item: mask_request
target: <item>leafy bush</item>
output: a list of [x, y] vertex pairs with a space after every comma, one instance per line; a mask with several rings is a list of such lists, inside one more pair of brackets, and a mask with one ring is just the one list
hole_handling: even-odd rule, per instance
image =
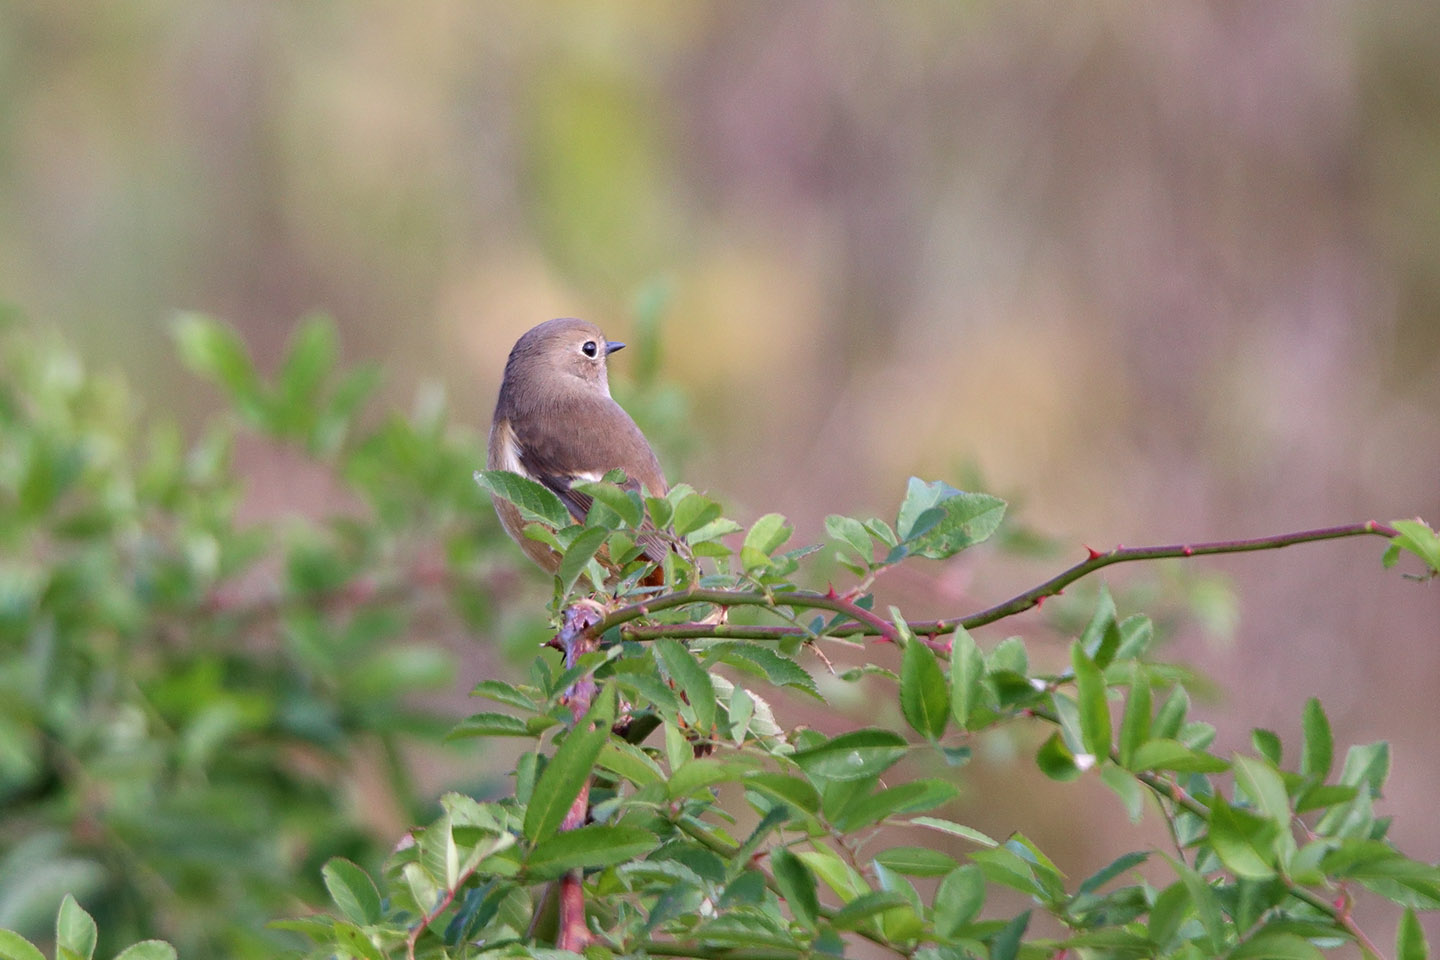
[[[1419, 521], [1359, 524], [1243, 541], [1100, 552], [988, 611], [923, 623], [873, 605], [874, 578], [916, 558], [947, 558], [1003, 530], [1001, 499], [913, 479], [893, 521], [830, 516], [827, 545], [793, 547], [785, 518], [766, 514], [745, 529], [686, 484], [651, 499], [599, 481], [587, 521], [574, 525], [553, 493], [514, 474], [481, 472], [479, 486], [516, 504], [565, 558], [552, 586], [553, 639], [521, 680], [485, 679], [473, 692], [493, 705], [452, 727], [452, 741], [507, 737], [524, 745], [505, 796], [450, 792], [424, 812], [401, 761], [401, 739], [432, 736], [450, 725], [407, 706], [407, 693], [449, 683], [445, 657], [409, 639], [417, 609], [441, 603], [473, 632], [524, 623], [483, 588], [500, 544], [484, 493], [468, 479], [481, 443], [446, 426], [442, 411], [359, 427], [373, 371], [334, 375], [334, 332], [319, 320], [302, 326], [274, 383], [265, 383], [232, 333], [193, 317], [178, 327], [182, 356], [228, 391], [235, 413], [186, 450], [173, 426], [137, 427], [117, 383], [86, 376], [62, 353], [9, 344], [0, 412], [0, 532], [9, 558], [0, 569], [1, 785], [7, 853], [0, 865], [0, 918], [35, 935], [64, 888], [94, 906], [109, 937], [168, 936], [188, 955], [272, 956], [297, 933], [315, 957], [656, 956], [775, 958], [845, 954], [858, 942], [913, 957], [1312, 957], [1348, 943], [1379, 953], [1349, 912], [1361, 890], [1404, 906], [1395, 953], [1426, 955], [1415, 911], [1440, 907], [1440, 870], [1398, 852], [1373, 808], [1391, 764], [1383, 742], [1336, 751], [1323, 707], [1311, 700], [1291, 760], [1273, 732], [1255, 730], [1250, 754], [1216, 754], [1213, 727], [1192, 715], [1186, 672], [1157, 656], [1155, 625], [1099, 593], [1060, 670], [1036, 666], [1021, 636], [982, 649], [968, 631], [1023, 611], [1111, 563], [1270, 548], [1346, 535], [1387, 537], [1386, 564], [1412, 553], [1428, 577], [1440, 569], [1440, 539]], [[992, 837], [942, 814], [970, 752], [1021, 724], [1043, 730], [1034, 762], [1056, 782], [1096, 776], [1117, 795], [1116, 816], [1164, 818], [1173, 848], [1129, 852], [1075, 884], [1026, 836]], [[239, 494], [226, 464], [238, 423], [323, 463], [353, 510], [323, 522], [247, 525], [236, 521]], [[382, 788], [417, 826], [383, 859], [345, 801], [367, 747], [391, 764]], [[902, 722], [820, 732], [790, 717], [797, 697], [823, 704], [840, 684], [897, 702]], [[647, 587], [636, 531], [649, 525], [674, 538], [661, 588]], [[801, 571], [831, 558], [856, 578], [842, 589], [806, 590]], [[320, 899], [319, 881], [338, 911], [272, 922]]]

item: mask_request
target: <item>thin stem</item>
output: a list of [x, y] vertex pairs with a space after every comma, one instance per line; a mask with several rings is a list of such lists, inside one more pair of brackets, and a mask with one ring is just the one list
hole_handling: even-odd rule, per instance
[[[596, 628], [597, 634], [619, 626], [625, 639], [643, 641], [659, 637], [769, 640], [810, 636], [810, 631], [791, 625], [744, 625], [696, 623], [643, 625], [632, 622], [648, 615], [694, 603], [706, 603], [722, 607], [757, 606], [826, 609], [850, 617], [853, 622], [839, 624], [823, 632], [829, 637], [880, 636], [893, 640], [898, 630], [895, 624], [833, 593], [794, 591], [769, 595], [758, 591], [688, 588], [622, 607], [610, 613]], [[969, 615], [909, 623], [912, 632], [943, 653], [949, 644], [932, 638], [995, 622], [1038, 606], [1049, 597], [1060, 594], [1067, 586], [1104, 567], [1126, 562], [1272, 550], [1303, 543], [1366, 535], [1394, 538], [1396, 530], [1376, 520], [1258, 538], [1129, 548], [1119, 546], [1107, 552], [1090, 551], [1087, 558], [1045, 581], [1003, 602]]]

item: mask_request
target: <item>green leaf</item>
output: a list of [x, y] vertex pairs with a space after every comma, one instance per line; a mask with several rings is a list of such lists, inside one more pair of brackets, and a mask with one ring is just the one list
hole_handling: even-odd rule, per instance
[[1135, 751], [1150, 738], [1152, 707], [1151, 686], [1143, 668], [1137, 665], [1132, 670], [1127, 699], [1122, 718], [1117, 747], [1118, 760], [1122, 767], [1131, 770]]
[[605, 542], [610, 531], [603, 527], [588, 527], [576, 535], [564, 552], [562, 560], [556, 573], [562, 593], [568, 593], [578, 578]]
[[1291, 932], [1262, 930], [1256, 934], [1246, 939], [1227, 955], [1227, 960], [1322, 960], [1324, 955], [1317, 947], [1305, 939]]
[[829, 919], [830, 925], [839, 930], [855, 930], [862, 926], [865, 921], [876, 915], [891, 909], [909, 906], [909, 901], [902, 893], [890, 891], [873, 891], [861, 894], [848, 902]]
[[986, 539], [995, 531], [1003, 517], [1006, 505], [1003, 500], [986, 494], [962, 492], [942, 482], [926, 483], [912, 476], [897, 519], [897, 531], [901, 542], [908, 546], [910, 553], [934, 559], [943, 559]]
[[853, 832], [892, 816], [905, 813], [914, 813], [933, 809], [956, 796], [959, 791], [952, 783], [934, 778], [923, 778], [905, 782], [853, 800], [845, 808], [838, 819], [838, 827], [847, 832]]
[[676, 688], [688, 698], [689, 713], [699, 734], [708, 738], [715, 726], [716, 696], [713, 684], [708, 673], [681, 642], [672, 638], [659, 638], [652, 645], [655, 654]]
[[116, 956], [114, 960], [177, 960], [178, 955], [176, 949], [166, 942], [152, 939], [137, 942], [128, 947]]
[[332, 370], [338, 350], [336, 329], [333, 322], [327, 317], [317, 315], [302, 320], [291, 336], [286, 354], [276, 384], [282, 398], [285, 411], [294, 420], [312, 419], [319, 411], [316, 395], [325, 378]]
[[1218, 794], [1210, 798], [1210, 814], [1208, 824], [1208, 841], [1224, 865], [1239, 877], [1266, 881], [1276, 875], [1276, 842], [1280, 835], [1280, 827], [1274, 822], [1232, 807]]
[[1393, 546], [1412, 553], [1424, 561], [1432, 575], [1440, 575], [1440, 536], [1422, 521], [1417, 518], [1413, 520], [1394, 520], [1390, 525], [1397, 531], [1397, 535], [1392, 541]]
[[1423, 929], [1419, 923], [1414, 910], [1407, 907], [1403, 914], [1397, 930], [1395, 955], [1397, 960], [1428, 960], [1428, 945]]
[[1390, 765], [1389, 743], [1379, 742], [1372, 744], [1350, 746], [1340, 778], [1340, 784], [1365, 787], [1372, 797], [1378, 797], [1388, 776]]
[[1251, 741], [1257, 753], [1274, 766], [1278, 767], [1283, 762], [1283, 749], [1279, 736], [1272, 731], [1260, 728], [1251, 730]]
[[1085, 651], [1102, 669], [1109, 663], [1118, 647], [1120, 638], [1116, 616], [1117, 611], [1112, 597], [1107, 588], [1102, 584], [1095, 610], [1078, 640]]
[[541, 483], [508, 471], [498, 470], [476, 471], [474, 476], [477, 483], [492, 494], [513, 504], [526, 522], [539, 522], [555, 528], [562, 528], [574, 522], [563, 503], [555, 493]]
[[1190, 706], [1189, 695], [1182, 686], [1177, 685], [1158, 712], [1151, 726], [1151, 736], [1155, 738], [1172, 739], [1178, 736]]
[[944, 675], [933, 652], [919, 639], [912, 637], [906, 645], [902, 659], [900, 697], [902, 712], [907, 722], [918, 733], [933, 741], [943, 735], [948, 719], [950, 697]]
[[1027, 910], [1007, 923], [991, 939], [989, 956], [991, 960], [1017, 960], [1020, 943], [1027, 928], [1032, 912]]
[[[692, 491], [689, 491], [674, 503], [672, 526], [677, 535], [683, 537], [720, 518], [722, 508], [720, 504]], [[676, 492], [672, 489], [671, 496]]]
[[460, 722], [446, 735], [446, 740], [452, 740], [470, 737], [507, 736], [519, 736], [526, 737], [534, 735], [525, 721], [511, 715], [492, 712], [482, 712], [470, 716]]
[[614, 717], [614, 696], [597, 695], [590, 709], [569, 733], [538, 779], [525, 813], [523, 834], [534, 845], [551, 836], [560, 826], [590, 775], [601, 750], [609, 736]]
[[825, 518], [825, 529], [829, 536], [844, 543], [852, 548], [860, 558], [867, 566], [873, 559], [873, 548], [871, 536], [862, 522], [854, 518], [838, 515], [830, 515]]
[[1263, 760], [1238, 755], [1232, 763], [1237, 782], [1251, 799], [1262, 814], [1283, 829], [1287, 827], [1291, 819], [1291, 811], [1287, 792], [1280, 774]]
[[771, 554], [788, 540], [794, 530], [786, 524], [784, 516], [778, 513], [771, 513], [763, 516], [754, 523], [744, 539], [741, 550], [741, 558], [744, 569], [748, 571], [769, 566]]
[[1086, 751], [1099, 760], [1106, 758], [1110, 755], [1112, 731], [1106, 685], [1102, 671], [1086, 653], [1081, 644], [1077, 640], [1071, 647], [1071, 660], [1076, 682], [1081, 734]]
[[812, 815], [820, 810], [820, 795], [810, 783], [797, 777], [771, 772], [752, 772], [745, 777], [744, 784], [747, 789], [753, 789], [797, 808]]
[[1142, 818], [1146, 791], [1135, 777], [1121, 767], [1105, 763], [1100, 770], [1100, 778], [1120, 799], [1131, 822], [1138, 823]]
[[1189, 896], [1208, 941], [1205, 947], [1205, 956], [1216, 956], [1226, 939], [1225, 925], [1218, 898], [1214, 889], [1193, 869], [1184, 863], [1162, 854], [1176, 872]]
[[182, 362], [194, 372], [222, 385], [239, 408], [252, 422], [262, 413], [261, 385], [244, 343], [236, 331], [210, 318], [198, 314], [188, 313], [178, 317], [172, 330]]
[[1055, 731], [1043, 742], [1036, 755], [1036, 763], [1040, 770], [1049, 778], [1061, 782], [1067, 782], [1078, 778], [1082, 772], [1076, 762], [1076, 758], [1066, 744], [1060, 732]]
[[98, 936], [95, 920], [76, 902], [73, 896], [67, 893], [61, 903], [56, 922], [56, 940], [57, 950], [64, 951], [80, 960], [90, 960], [94, 952]]
[[977, 917], [984, 904], [986, 891], [985, 876], [980, 868], [972, 863], [958, 868], [947, 874], [937, 887], [933, 903], [932, 920], [936, 934], [944, 939], [952, 939], [960, 935], [961, 931]]
[[667, 784], [667, 794], [671, 800], [680, 799], [704, 788], [721, 783], [742, 781], [754, 768], [752, 763], [708, 758], [693, 759], [672, 774]]
[[817, 693], [814, 678], [794, 660], [777, 652], [771, 647], [749, 642], [729, 641], [716, 644], [709, 650], [726, 662], [736, 666], [757, 668], [772, 685], [795, 687], [812, 694]]
[[651, 757], [641, 749], [629, 743], [611, 738], [605, 743], [597, 759], [598, 766], [640, 787], [644, 787], [664, 781], [664, 773]]
[[984, 659], [973, 638], [964, 628], [960, 626], [953, 636], [950, 663], [951, 701], [951, 712], [957, 724], [963, 729], [968, 729], [969, 720], [976, 708], [982, 704], [983, 684], [986, 674]]
[[903, 846], [887, 849], [875, 855], [874, 860], [887, 868], [902, 874], [914, 876], [939, 876], [947, 873], [959, 866], [954, 858], [941, 851], [926, 847]]
[[534, 881], [557, 878], [572, 869], [603, 867], [638, 859], [658, 846], [659, 839], [649, 831], [637, 827], [600, 824], [591, 824], [552, 836], [537, 843], [525, 861], [526, 875]]
[[922, 826], [959, 837], [989, 848], [997, 847], [999, 843], [994, 839], [974, 828], [952, 821], [941, 818], [923, 816], [910, 819], [912, 825]]
[[1095, 893], [1112, 880], [1148, 860], [1150, 853], [1143, 851], [1134, 851], [1118, 857], [1105, 867], [1088, 877], [1078, 888], [1078, 894], [1091, 894]]
[[862, 779], [878, 775], [895, 763], [908, 751], [908, 745], [902, 736], [892, 731], [875, 728], [865, 728], [843, 734], [815, 747], [797, 752], [790, 758], [812, 777], [842, 781]]
[[797, 921], [807, 930], [814, 930], [819, 912], [819, 902], [815, 877], [805, 863], [785, 848], [775, 848], [769, 854], [773, 874], [780, 893]]
[[1333, 737], [1328, 719], [1318, 699], [1312, 697], [1306, 703], [1302, 716], [1303, 747], [1299, 772], [1304, 776], [1313, 776], [1323, 780], [1328, 777], [1333, 764]]
[[611, 510], [632, 528], [640, 528], [643, 518], [643, 509], [641, 497], [638, 492], [623, 489], [612, 483], [601, 481], [580, 481], [571, 485], [573, 490], [589, 496], [596, 502]]
[[322, 877], [333, 901], [346, 918], [357, 925], [367, 925], [379, 923], [382, 918], [381, 898], [373, 881], [365, 871], [352, 861], [338, 857], [329, 860], [322, 868]]
[[18, 934], [6, 929], [0, 929], [0, 960], [45, 960], [44, 956], [39, 950]]
[[1137, 772], [1154, 769], [1188, 773], [1212, 773], [1223, 772], [1229, 769], [1229, 764], [1220, 758], [1193, 750], [1174, 739], [1151, 739], [1135, 750], [1132, 761], [1132, 771]]

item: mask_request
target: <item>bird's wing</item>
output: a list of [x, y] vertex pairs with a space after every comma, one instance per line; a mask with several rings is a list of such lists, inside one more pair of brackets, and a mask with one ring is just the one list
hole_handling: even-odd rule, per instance
[[[520, 428], [513, 429], [519, 464], [525, 474], [543, 484], [558, 496], [578, 522], [583, 522], [593, 502], [593, 497], [572, 488], [579, 481], [599, 481], [610, 470], [618, 467], [626, 472], [627, 478], [621, 485], [624, 489], [640, 491], [644, 488], [652, 495], [663, 495], [668, 489], [654, 455], [640, 430], [618, 405], [610, 405], [600, 417], [592, 408], [580, 422], [587, 424], [585, 429], [564, 432], [563, 436]], [[647, 521], [637, 539], [645, 546], [646, 555], [656, 563], [662, 562], [669, 546]]]

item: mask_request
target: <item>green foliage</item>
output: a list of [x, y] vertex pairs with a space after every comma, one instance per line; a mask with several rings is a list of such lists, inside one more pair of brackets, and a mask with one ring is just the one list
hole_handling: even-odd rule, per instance
[[[136, 457], [132, 416], [75, 369], [36, 375], [37, 352], [19, 351], [17, 387], [0, 395], [0, 538], [34, 549], [0, 568], [0, 649], [6, 693], [0, 774], [27, 859], [0, 860], [0, 906], [24, 892], [19, 866], [39, 863], [116, 919], [114, 937], [155, 928], [200, 955], [271, 956], [285, 943], [309, 943], [307, 957], [367, 957], [592, 956], [843, 956], [858, 941], [923, 960], [1035, 957], [1312, 957], [1360, 938], [1345, 904], [1365, 893], [1399, 904], [1398, 956], [1427, 955], [1416, 912], [1440, 908], [1440, 871], [1397, 850], [1375, 809], [1391, 765], [1385, 743], [1349, 747], [1337, 775], [1332, 730], [1318, 701], [1305, 704], [1298, 750], [1257, 729], [1250, 754], [1217, 748], [1215, 728], [1193, 715], [1188, 673], [1155, 657], [1157, 628], [1103, 591], [1077, 614], [1067, 661], [1032, 655], [1024, 636], [981, 644], [969, 631], [1056, 593], [1068, 580], [959, 621], [907, 622], [899, 609], [877, 614], [870, 584], [895, 564], [947, 559], [992, 537], [1006, 512], [1001, 499], [912, 478], [893, 521], [828, 516], [829, 551], [857, 580], [845, 589], [806, 590], [797, 574], [820, 546], [796, 545], [785, 517], [768, 513], [744, 528], [688, 484], [645, 499], [605, 479], [585, 486], [595, 506], [577, 523], [549, 492], [510, 473], [472, 470], [481, 445], [448, 429], [442, 408], [364, 428], [354, 416], [374, 379], [336, 373], [334, 332], [321, 320], [300, 328], [274, 382], [262, 378], [235, 337], [207, 320], [186, 318], [176, 332], [185, 360], [226, 390], [240, 424], [321, 464], [355, 510], [322, 523], [241, 526], [227, 456], [236, 428], [226, 420], [187, 451], [173, 428], [152, 425], [149, 457]], [[446, 658], [407, 639], [420, 592], [438, 581], [435, 600], [474, 632], [496, 623], [495, 599], [475, 588], [497, 539], [483, 491], [518, 505], [533, 535], [562, 554], [550, 611], [562, 657], [540, 652], [525, 677], [489, 676], [473, 689], [486, 708], [450, 727], [452, 743], [519, 745], [511, 789], [446, 793], [423, 817], [397, 759], [382, 787], [418, 826], [382, 857], [340, 805], [355, 754], [366, 744], [395, 759], [401, 737], [441, 733], [446, 726], [412, 708], [406, 694], [449, 680]], [[1038, 769], [1060, 783], [1098, 777], [1127, 818], [1163, 817], [1174, 850], [1133, 850], [1077, 882], [1023, 833], [996, 839], [952, 818], [963, 765], [984, 739], [1028, 728]], [[874, 705], [863, 725], [827, 734], [790, 719], [791, 694], [822, 700], [849, 684]], [[90, 957], [98, 935], [88, 916], [66, 900], [55, 940], [63, 956]], [[1433, 568], [1428, 527], [1400, 524], [1386, 533]], [[328, 894], [335, 912], [258, 923]], [[641, 539], [667, 544], [658, 586]], [[4, 933], [0, 954], [32, 958], [34, 947]], [[235, 591], [252, 580], [273, 587], [259, 602]], [[65, 832], [77, 808], [97, 840]], [[827, 647], [859, 661], [834, 671]]]
[[[184, 362], [224, 390], [234, 414], [214, 419], [190, 442], [169, 420], [142, 417], [120, 380], [86, 371], [74, 356], [15, 327], [0, 335], [0, 816], [0, 921], [38, 938], [67, 892], [84, 901], [102, 921], [98, 955], [113, 955], [124, 941], [163, 935], [189, 957], [270, 957], [299, 938], [263, 928], [267, 919], [326, 892], [319, 866], [335, 856], [374, 866], [391, 844], [357, 816], [354, 798], [363, 783], [368, 806], [424, 817], [402, 757], [404, 742], [440, 739], [449, 723], [413, 707], [415, 692], [449, 687], [453, 673], [450, 655], [413, 635], [417, 609], [428, 606], [426, 633], [482, 629], [495, 620], [494, 602], [471, 588], [498, 538], [485, 498], [469, 480], [478, 440], [446, 427], [442, 408], [411, 419], [359, 417], [377, 378], [374, 368], [338, 372], [334, 326], [319, 318], [300, 324], [274, 379], [263, 379], [229, 328], [192, 315], [176, 323], [176, 341]], [[264, 444], [287, 449], [287, 462], [344, 508], [318, 520], [245, 518], [246, 493], [235, 479], [236, 441], [247, 434], [250, 451]], [[81, 914], [63, 907], [62, 925]]]

